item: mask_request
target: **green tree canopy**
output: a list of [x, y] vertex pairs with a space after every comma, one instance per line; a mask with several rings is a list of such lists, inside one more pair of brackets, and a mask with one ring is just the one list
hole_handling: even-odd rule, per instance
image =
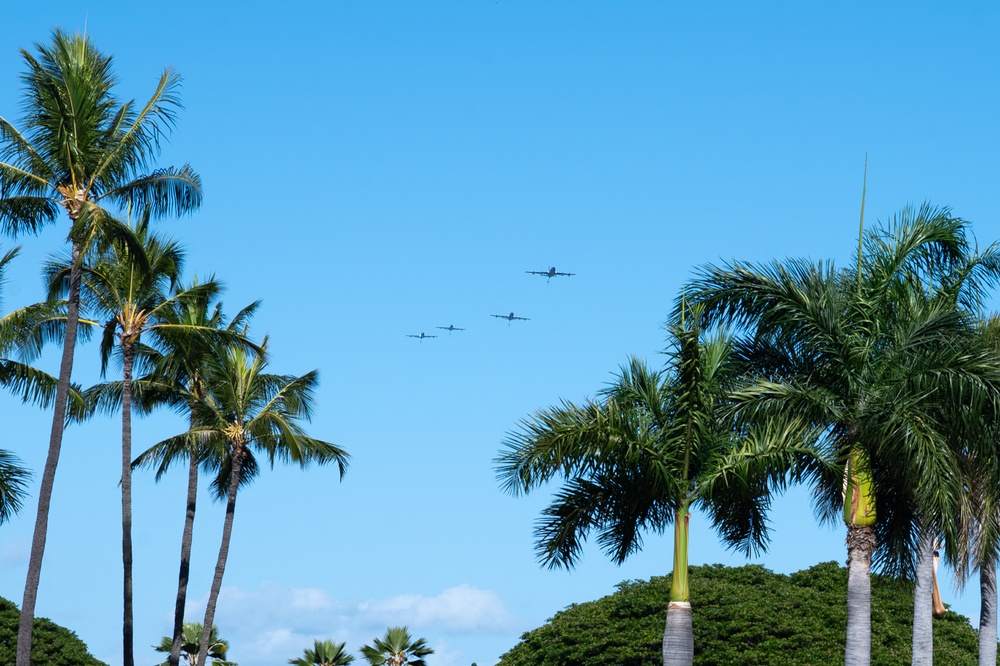
[[[734, 568], [718, 565], [689, 567], [693, 611], [700, 620], [694, 624], [696, 650], [694, 665], [761, 666], [823, 666], [844, 662], [846, 609], [843, 603], [847, 581], [846, 570], [833, 561], [788, 575], [776, 574], [757, 564]], [[624, 581], [616, 593], [594, 601], [572, 605], [559, 612], [544, 625], [524, 634], [518, 644], [500, 658], [499, 666], [656, 666], [661, 664], [662, 619], [669, 599], [670, 575], [643, 581]], [[872, 666], [897, 666], [910, 661], [913, 584], [890, 576], [873, 575], [872, 580]], [[934, 622], [934, 662], [959, 666], [976, 666], [977, 636], [965, 617], [950, 611]]]

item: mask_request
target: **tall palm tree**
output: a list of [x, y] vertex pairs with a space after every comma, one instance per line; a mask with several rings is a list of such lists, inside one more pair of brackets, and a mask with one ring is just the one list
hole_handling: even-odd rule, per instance
[[[203, 629], [201, 623], [184, 623], [181, 642], [181, 651], [188, 666], [197, 666], [203, 662], [198, 661], [198, 652]], [[231, 663], [227, 661], [227, 654], [229, 647], [229, 643], [219, 637], [218, 628], [213, 626], [209, 634], [209, 648], [207, 656], [212, 659], [213, 666], [224, 666]], [[158, 652], [167, 653], [171, 652], [174, 638], [164, 636], [160, 644], [152, 647]], [[167, 662], [160, 666], [166, 666]]]
[[652, 371], [642, 362], [633, 358], [609, 387], [600, 392], [598, 400], [578, 405], [567, 402], [538, 412], [507, 438], [506, 449], [498, 459], [498, 477], [506, 490], [513, 493], [527, 492], [561, 476], [566, 482], [544, 513], [535, 533], [540, 560], [548, 566], [572, 566], [578, 558], [584, 540], [592, 529], [597, 531], [599, 544], [619, 564], [641, 547], [641, 531], [664, 532], [672, 523], [674, 532], [673, 575], [663, 641], [663, 664], [691, 666], [694, 652], [692, 620], [688, 582], [688, 525], [691, 508], [704, 508], [726, 544], [750, 553], [766, 546], [767, 537], [766, 512], [770, 503], [769, 489], [781, 490], [788, 474], [816, 473], [819, 462], [813, 455], [808, 441], [786, 441], [780, 434], [744, 429], [725, 413], [727, 395], [734, 386], [737, 368], [730, 339], [725, 335], [702, 336], [696, 308], [671, 328], [674, 343], [665, 372]]
[[[238, 489], [253, 480], [260, 468], [254, 452], [266, 456], [272, 466], [276, 460], [296, 462], [303, 467], [313, 462], [320, 464], [335, 463], [343, 477], [350, 456], [336, 445], [307, 436], [300, 422], [311, 417], [315, 389], [319, 375], [315, 370], [300, 377], [265, 373], [267, 339], [261, 345], [262, 354], [249, 353], [244, 345], [229, 345], [223, 354], [207, 359], [203, 380], [206, 397], [194, 405], [193, 427], [186, 432], [156, 444], [157, 451], [188, 447], [196, 440], [201, 446], [215, 448], [216, 454], [205, 457], [205, 463], [216, 467], [217, 475], [212, 485], [216, 498], [226, 497], [226, 509], [221, 544], [205, 614], [204, 627], [211, 627], [228, 556]], [[204, 630], [199, 658], [203, 661], [208, 642], [208, 632]]]
[[[134, 663], [132, 584], [133, 557], [131, 531], [132, 519], [131, 492], [133, 371], [143, 334], [152, 335], [155, 339], [167, 329], [177, 334], [178, 327], [188, 334], [204, 332], [199, 329], [173, 323], [166, 316], [177, 303], [217, 291], [218, 285], [210, 282], [187, 291], [169, 293], [178, 281], [183, 265], [183, 253], [178, 243], [163, 240], [150, 230], [148, 212], [139, 220], [130, 243], [109, 243], [98, 252], [83, 270], [81, 293], [82, 308], [104, 323], [101, 347], [101, 372], [104, 377], [112, 353], [120, 354], [123, 371], [120, 402], [122, 418], [121, 464], [123, 589], [123, 647], [124, 663]], [[72, 268], [58, 262], [50, 262], [48, 270], [52, 294], [61, 296]]]
[[428, 647], [425, 638], [414, 640], [405, 626], [389, 627], [384, 637], [380, 638], [374, 638], [372, 644], [362, 646], [360, 650], [371, 666], [426, 666], [423, 657], [433, 654], [434, 650]]
[[116, 82], [111, 57], [100, 53], [85, 35], [70, 35], [56, 29], [49, 44], [36, 44], [35, 55], [25, 50], [20, 51], [25, 63], [23, 132], [0, 116], [0, 225], [7, 234], [33, 233], [65, 212], [69, 220], [67, 239], [71, 247], [72, 269], [69, 282], [65, 332], [48, 454], [40, 485], [37, 516], [28, 567], [18, 635], [17, 666], [29, 666], [31, 638], [53, 483], [61, 447], [78, 325], [81, 270], [87, 252], [99, 238], [119, 235], [123, 225], [114, 218], [114, 211], [131, 204], [138, 209], [149, 204], [153, 217], [190, 212], [201, 203], [200, 179], [188, 166], [153, 170], [153, 161], [159, 151], [159, 141], [170, 133], [178, 106], [179, 76], [169, 68], [163, 72], [150, 99], [140, 106], [131, 101], [120, 104], [114, 94]]
[[[160, 405], [170, 406], [186, 414], [190, 427], [195, 427], [195, 405], [206, 397], [203, 384], [204, 369], [208, 358], [225, 353], [225, 346], [230, 343], [242, 345], [258, 354], [261, 349], [246, 338], [246, 325], [258, 307], [259, 301], [245, 307], [227, 324], [220, 302], [214, 300], [214, 294], [201, 293], [197, 298], [174, 299], [171, 307], [161, 313], [162, 319], [172, 325], [159, 330], [158, 349], [145, 349], [148, 362], [152, 368], [150, 373], [137, 382], [143, 392], [142, 408], [149, 411]], [[182, 533], [178, 586], [174, 612], [173, 645], [168, 662], [170, 666], [178, 666], [180, 655], [198, 489], [199, 464], [214, 450], [199, 446], [195, 439], [183, 446], [150, 448], [133, 461], [133, 466], [154, 467], [157, 482], [175, 462], [187, 460], [188, 467], [184, 525]], [[113, 408], [120, 392], [111, 390], [107, 395], [108, 405]], [[178, 292], [194, 293], [198, 284], [196, 280], [191, 288], [178, 287]]]
[[296, 659], [289, 659], [288, 663], [297, 666], [346, 666], [355, 660], [354, 656], [345, 651], [346, 643], [335, 643], [331, 640], [315, 640], [313, 649], [304, 649], [304, 656]]
[[973, 319], [955, 307], [952, 291], [940, 299], [925, 288], [933, 280], [942, 285], [968, 271], [989, 270], [989, 262], [970, 264], [964, 223], [943, 210], [924, 205], [918, 210], [907, 208], [885, 228], [863, 234], [854, 266], [842, 271], [828, 264], [794, 260], [757, 265], [744, 262], [703, 268], [687, 289], [690, 298], [705, 307], [706, 322], [741, 329], [740, 354], [755, 371], [758, 380], [737, 393], [737, 410], [744, 418], [809, 423], [821, 436], [819, 446], [839, 472], [811, 477], [819, 516], [828, 521], [841, 514], [848, 531], [848, 616], [845, 658], [847, 666], [867, 665], [870, 661], [870, 569], [875, 556], [886, 569], [912, 574], [914, 546], [919, 533], [950, 529], [957, 502], [961, 462], [941, 418], [967, 404], [996, 406], [1000, 372], [997, 363], [973, 341]]

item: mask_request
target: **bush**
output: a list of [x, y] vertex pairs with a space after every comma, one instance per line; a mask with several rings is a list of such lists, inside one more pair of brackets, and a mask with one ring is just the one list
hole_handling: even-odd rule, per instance
[[[690, 573], [696, 665], [771, 666], [826, 666], [843, 663], [846, 628], [846, 569], [831, 561], [788, 576], [776, 574], [758, 565], [730, 568], [719, 565], [690, 567]], [[593, 602], [575, 604], [556, 614], [547, 624], [523, 635], [519, 644], [501, 657], [500, 666], [659, 666], [662, 662], [661, 644], [671, 581], [669, 576], [620, 583], [616, 593]], [[896, 666], [910, 663], [913, 587], [910, 582], [872, 575], [872, 666]], [[977, 634], [964, 616], [951, 612], [934, 621], [934, 662], [956, 666], [977, 666]]]
[[[36, 618], [33, 631], [31, 662], [33, 666], [108, 666], [89, 654], [86, 646], [75, 633], [44, 618]], [[20, 616], [19, 608], [12, 602], [0, 596], [0, 664], [15, 664], [17, 637]]]

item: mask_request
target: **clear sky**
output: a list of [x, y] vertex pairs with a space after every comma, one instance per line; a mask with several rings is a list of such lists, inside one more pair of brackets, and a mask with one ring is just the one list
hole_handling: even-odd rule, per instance
[[[1000, 238], [1000, 48], [1000, 6], [993, 2], [934, 3], [536, 2], [529, 1], [149, 3], [54, 1], [8, 3], [0, 27], [0, 116], [19, 119], [21, 49], [48, 39], [52, 27], [88, 32], [100, 49], [115, 55], [122, 95], [145, 100], [166, 65], [182, 72], [184, 109], [160, 165], [191, 163], [204, 179], [205, 205], [193, 216], [160, 224], [187, 245], [189, 274], [224, 279], [228, 311], [263, 298], [254, 332], [271, 334], [272, 371], [299, 374], [318, 367], [322, 381], [311, 433], [348, 449], [353, 462], [342, 484], [333, 469], [275, 469], [241, 492], [217, 623], [240, 666], [281, 665], [320, 638], [346, 642], [353, 652], [391, 625], [404, 624], [436, 649], [431, 666], [492, 664], [525, 632], [566, 606], [612, 593], [617, 582], [669, 572], [670, 538], [649, 534], [642, 552], [617, 568], [593, 546], [573, 572], [543, 570], [533, 556], [532, 528], [547, 496], [512, 498], [499, 491], [492, 465], [506, 433], [535, 409], [595, 394], [631, 353], [658, 362], [669, 306], [694, 267], [712, 261], [798, 257], [846, 262], [855, 246], [865, 153], [869, 154], [867, 220], [886, 220], [903, 206], [930, 200], [971, 221], [982, 245]], [[77, 631], [98, 658], [121, 664], [119, 420], [101, 418], [68, 431], [57, 478], [37, 612]], [[179, 468], [157, 484], [148, 473], [134, 477], [136, 663], [158, 663], [151, 646], [171, 629], [186, 476]], [[781, 573], [845, 557], [842, 526], [817, 527], [805, 493], [795, 490], [774, 505], [772, 547], [758, 562]], [[58, 227], [19, 241], [25, 248], [2, 291], [6, 309], [42, 299], [38, 262], [63, 245], [65, 220]], [[222, 508], [210, 502], [204, 485], [195, 530], [189, 620], [202, 614], [221, 532]], [[2, 397], [3, 442], [40, 474], [51, 416]], [[34, 517], [34, 494], [26, 511], [0, 529], [0, 594], [20, 604]], [[691, 562], [740, 564], [696, 515], [691, 543]], [[136, 452], [185, 428], [183, 419], [166, 413], [135, 423]], [[969, 617], [978, 616], [978, 591], [955, 592], [946, 575], [944, 600]], [[97, 346], [79, 347], [76, 382], [97, 382]], [[577, 275], [550, 280], [524, 273], [552, 266]], [[509, 323], [489, 316], [512, 312], [531, 319]]]

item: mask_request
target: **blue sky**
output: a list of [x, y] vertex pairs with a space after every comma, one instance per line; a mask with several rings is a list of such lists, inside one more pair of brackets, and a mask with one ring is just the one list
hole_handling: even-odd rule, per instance
[[[0, 28], [0, 116], [19, 119], [21, 49], [47, 39], [52, 27], [88, 32], [100, 49], [115, 55], [121, 95], [145, 100], [166, 65], [181, 71], [185, 108], [159, 164], [192, 164], [204, 180], [205, 202], [198, 214], [160, 224], [188, 248], [188, 273], [224, 279], [228, 311], [263, 298], [254, 331], [270, 335], [275, 373], [322, 373], [312, 434], [348, 449], [353, 465], [341, 484], [332, 469], [275, 469], [240, 495], [217, 624], [241, 666], [284, 664], [318, 638], [345, 641], [353, 651], [393, 624], [405, 624], [437, 650], [431, 665], [492, 664], [525, 632], [567, 605], [611, 593], [616, 582], [669, 572], [670, 539], [649, 534], [642, 552], [616, 568], [593, 546], [573, 572], [542, 570], [533, 558], [532, 529], [546, 494], [512, 499], [499, 491], [492, 465], [506, 432], [538, 408], [595, 394], [631, 353], [656, 361], [665, 344], [662, 324], [683, 281], [704, 262], [800, 257], [846, 262], [856, 242], [863, 165], [869, 154], [867, 220], [887, 219], [903, 206], [929, 200], [971, 221], [981, 244], [1000, 239], [1000, 55], [995, 41], [1000, 9], [995, 3], [842, 3], [472, 2], [194, 3], [52, 2], [7, 6]], [[99, 658], [120, 665], [119, 421], [102, 418], [68, 431], [57, 479], [37, 612], [76, 630]], [[183, 510], [184, 474], [180, 469], [158, 483], [141, 472], [134, 479], [137, 663], [157, 663], [150, 646], [170, 629]], [[758, 562], [782, 573], [845, 557], [842, 527], [817, 527], [804, 492], [794, 490], [774, 505], [772, 547]], [[218, 544], [223, 512], [202, 493], [195, 535], [189, 618], [201, 618]], [[38, 261], [63, 245], [64, 227], [29, 238], [2, 292], [6, 309], [42, 298]], [[41, 471], [51, 416], [2, 397], [7, 447]], [[34, 504], [0, 530], [0, 594], [20, 603], [34, 516]], [[741, 564], [695, 516], [691, 562]], [[182, 419], [164, 413], [135, 424], [136, 451], [184, 429]], [[98, 380], [95, 344], [80, 347], [75, 379], [85, 385]], [[944, 581], [944, 600], [969, 617], [978, 615], [978, 593], [957, 593]], [[550, 280], [524, 273], [551, 266], [577, 275]], [[512, 311], [532, 321], [508, 323], [488, 316]], [[441, 333], [423, 342], [405, 335]]]

